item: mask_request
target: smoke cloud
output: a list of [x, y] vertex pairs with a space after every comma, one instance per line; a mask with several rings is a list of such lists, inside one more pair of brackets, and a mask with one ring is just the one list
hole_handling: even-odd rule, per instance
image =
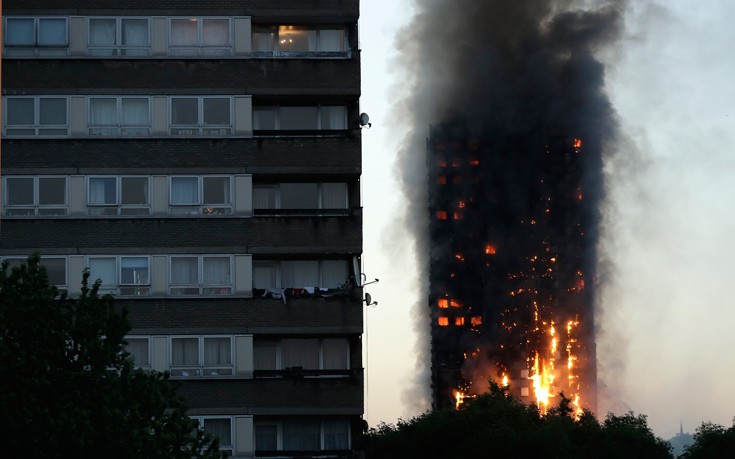
[[[403, 222], [415, 237], [414, 251], [420, 271], [418, 301], [412, 306], [419, 334], [416, 380], [404, 399], [426, 409], [430, 398], [429, 257], [444, 256], [447, 248], [430, 242], [428, 177], [437, 166], [426, 158], [430, 126], [461, 125], [460, 133], [441, 134], [476, 140], [483, 184], [465, 191], [479, 192], [477, 207], [495, 222], [479, 221], [472, 231], [498, 244], [498, 262], [507, 273], [524, 271], [533, 250], [548, 247], [547, 260], [559, 250], [560, 274], [545, 284], [568, 290], [574, 281], [577, 267], [583, 269], [587, 283], [581, 303], [570, 307], [572, 312], [587, 311], [589, 321], [598, 281], [597, 244], [600, 206], [604, 197], [603, 160], [619, 137], [616, 116], [605, 92], [605, 68], [598, 57], [615, 46], [621, 32], [625, 3], [620, 1], [457, 0], [415, 0], [416, 17], [396, 38], [405, 79], [397, 91], [408, 96], [396, 102], [395, 115], [409, 128], [398, 153], [397, 172], [407, 204]], [[550, 196], [556, 199], [566, 191], [584, 194], [584, 206], [551, 206], [557, 219], [540, 226], [555, 235], [565, 233], [561, 219], [568, 218], [580, 229], [567, 230], [574, 242], [560, 249], [555, 241], [544, 241], [544, 235], [518, 236], [519, 224], [530, 224], [531, 217], [546, 210], [542, 201]], [[547, 154], [569, 154], [549, 139], [565, 139], [583, 138], [583, 163], [574, 169], [578, 175], [564, 185], [565, 171], [543, 166]], [[481, 335], [496, 338], [503, 307], [478, 304], [486, 320]], [[495, 284], [476, 289], [485, 292], [487, 301], [497, 299], [498, 291], [523, 284], [496, 277]], [[549, 293], [545, 298], [558, 303], [573, 297]], [[457, 241], [462, 234], [446, 235], [447, 240]], [[589, 336], [593, 325], [585, 322]], [[527, 310], [516, 316], [527, 319]]]

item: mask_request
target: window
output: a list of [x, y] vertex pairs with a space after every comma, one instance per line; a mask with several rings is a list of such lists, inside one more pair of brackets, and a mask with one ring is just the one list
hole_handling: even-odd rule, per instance
[[[48, 279], [50, 285], [56, 286], [60, 291], [65, 292], [67, 289], [67, 267], [66, 258], [62, 257], [43, 257], [40, 264], [45, 267]], [[13, 267], [18, 267], [22, 264], [27, 263], [27, 257], [22, 258], [5, 258], [4, 260], [9, 262], [9, 272]]]
[[111, 256], [109, 257], [88, 257], [88, 263], [91, 281], [101, 280], [100, 293], [110, 293], [129, 296], [141, 296], [150, 294], [149, 263], [149, 256]]
[[226, 18], [210, 18], [193, 17], [189, 18], [170, 18], [170, 42], [169, 55], [174, 56], [232, 56], [232, 42], [230, 26], [230, 20]]
[[231, 100], [227, 97], [170, 97], [170, 131], [171, 135], [208, 136], [224, 136], [231, 135], [232, 130], [231, 115]]
[[90, 18], [88, 28], [88, 49], [87, 54], [91, 56], [149, 56], [149, 21], [145, 18]]
[[272, 261], [254, 262], [253, 267], [254, 274], [253, 279], [253, 287], [258, 288], [302, 288], [306, 287], [337, 288], [346, 283], [349, 277], [348, 264], [345, 260], [294, 260], [292, 261]]
[[226, 215], [232, 213], [231, 193], [231, 179], [227, 176], [208, 176], [202, 177], [190, 176], [170, 177], [170, 213], [174, 215]]
[[170, 261], [170, 295], [228, 295], [232, 293], [232, 281], [231, 277], [232, 267], [232, 261], [230, 256], [171, 256]]
[[130, 216], [149, 215], [150, 211], [149, 186], [149, 179], [145, 177], [89, 177], [88, 182], [88, 214], [94, 216]]
[[315, 106], [269, 106], [253, 107], [253, 130], [347, 130], [347, 113], [345, 105], [319, 105]]
[[89, 120], [88, 131], [89, 135], [122, 136], [144, 136], [150, 134], [150, 120], [149, 99], [138, 97], [89, 97]]
[[5, 101], [5, 135], [10, 136], [67, 136], [69, 131], [67, 101], [67, 97], [7, 97]]
[[[262, 341], [254, 344], [254, 358], [255, 370], [263, 370], [267, 371], [296, 369], [307, 370], [350, 370], [349, 343], [347, 339], [343, 338], [317, 339], [283, 339], [279, 341]], [[342, 373], [333, 376], [346, 376]], [[327, 372], [326, 376], [330, 376]]]
[[180, 377], [203, 376], [227, 376], [233, 374], [232, 353], [232, 339], [228, 337], [173, 337], [171, 341], [171, 375]]
[[253, 26], [252, 43], [253, 55], [257, 57], [343, 57], [347, 56], [348, 46], [345, 26], [322, 26], [280, 25], [278, 26]]
[[253, 187], [253, 205], [254, 209], [331, 209], [348, 209], [347, 183], [282, 183], [271, 185], [257, 185]]
[[6, 177], [5, 182], [5, 192], [4, 215], [9, 216], [66, 216], [68, 211], [67, 200], [67, 179], [63, 177]]
[[231, 417], [219, 417], [207, 416], [205, 417], [190, 417], [199, 423], [199, 427], [205, 434], [209, 434], [219, 439], [219, 444], [220, 452], [224, 452], [226, 457], [232, 457], [234, 448], [233, 444], [232, 419]]
[[53, 17], [40, 18], [26, 17], [7, 17], [5, 25], [5, 55], [26, 57], [31, 56], [66, 56], [68, 51], [68, 31], [67, 18]]
[[130, 358], [133, 362], [136, 368], [150, 368], [150, 354], [149, 352], [150, 346], [148, 338], [132, 337], [126, 337], [125, 340], [126, 341], [125, 350], [130, 354]]
[[327, 418], [321, 419], [313, 417], [294, 418], [285, 418], [280, 421], [258, 421], [254, 422], [256, 456], [260, 453], [274, 451], [342, 451], [350, 449], [350, 423], [347, 419], [335, 418]]

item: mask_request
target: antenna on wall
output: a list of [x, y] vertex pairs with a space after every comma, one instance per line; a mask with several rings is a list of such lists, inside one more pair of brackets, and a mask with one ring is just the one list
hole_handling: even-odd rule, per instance
[[372, 301], [372, 298], [370, 294], [369, 293], [365, 293], [365, 297], [363, 301], [365, 302], [367, 306], [377, 306], [378, 304], [378, 302], [376, 301]]
[[368, 129], [371, 128], [371, 124], [369, 121], [369, 115], [364, 112], [360, 114], [359, 118], [359, 122], [360, 128], [367, 126]]

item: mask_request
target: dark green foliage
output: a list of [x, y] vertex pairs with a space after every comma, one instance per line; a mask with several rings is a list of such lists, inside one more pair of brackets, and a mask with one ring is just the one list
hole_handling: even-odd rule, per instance
[[116, 312], [111, 296], [98, 297], [99, 284], [88, 285], [89, 273], [85, 271], [81, 297], [71, 300], [48, 284], [46, 273], [36, 253], [24, 264], [9, 271], [7, 263], [3, 263], [0, 278], [0, 438], [4, 451], [13, 451], [19, 457], [67, 458], [72, 457], [137, 458], [219, 458], [218, 445], [196, 428], [196, 422], [188, 418], [183, 401], [177, 397], [167, 374], [136, 370], [124, 349], [124, 336], [131, 329], [126, 314]]
[[367, 459], [496, 458], [629, 458], [671, 458], [670, 445], [652, 433], [643, 415], [636, 416], [631, 413], [621, 416], [609, 415], [602, 424], [589, 412], [583, 413], [578, 419], [574, 419], [570, 401], [561, 395], [559, 404], [542, 417], [535, 405], [527, 406], [508, 395], [506, 391], [491, 383], [490, 393], [466, 401], [459, 410], [430, 412], [408, 421], [399, 421], [396, 426], [382, 424], [376, 429], [371, 429], [366, 440], [366, 455]]
[[729, 428], [709, 422], [704, 422], [696, 431], [694, 435], [694, 443], [687, 448], [681, 458], [694, 459], [708, 459], [731, 458], [735, 453], [735, 424]]

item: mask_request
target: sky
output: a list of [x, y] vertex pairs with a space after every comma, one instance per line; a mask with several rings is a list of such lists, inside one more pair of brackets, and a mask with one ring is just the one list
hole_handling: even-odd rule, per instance
[[[617, 112], [625, 138], [609, 153], [605, 168], [607, 200], [603, 209], [601, 291], [596, 313], [600, 411], [645, 413], [653, 430], [665, 439], [675, 435], [682, 421], [685, 431], [693, 432], [702, 420], [730, 426], [735, 415], [735, 366], [731, 355], [735, 346], [735, 297], [730, 286], [735, 282], [735, 88], [735, 55], [731, 48], [735, 40], [735, 2], [728, 0], [652, 0], [631, 2], [627, 10], [625, 33], [618, 47], [600, 58], [606, 63], [606, 83], [609, 96]], [[381, 279], [365, 288], [379, 304], [365, 308], [366, 419], [370, 425], [408, 419], [427, 410], [429, 360], [416, 358], [427, 345], [418, 341], [417, 328], [429, 325], [416, 319], [410, 308], [417, 300], [421, 267], [416, 265], [412, 237], [400, 223], [407, 204], [398, 184], [397, 151], [407, 133], [396, 108], [407, 79], [395, 46], [413, 14], [412, 1], [374, 0], [361, 3], [360, 40], [362, 67], [361, 110], [369, 115], [373, 127], [363, 130], [362, 202], [364, 209], [364, 243], [363, 268], [368, 280]]]

